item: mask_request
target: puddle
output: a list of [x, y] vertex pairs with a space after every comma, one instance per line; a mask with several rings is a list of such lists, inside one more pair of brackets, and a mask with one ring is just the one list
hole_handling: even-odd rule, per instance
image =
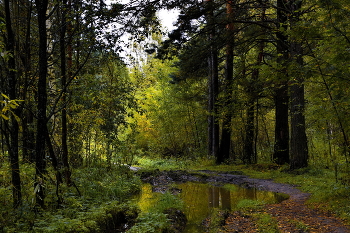
[[[275, 193], [273, 192], [261, 191], [254, 189], [248, 189], [229, 184], [222, 187], [217, 187], [202, 183], [187, 182], [187, 183], [178, 184], [176, 187], [182, 190], [178, 195], [182, 199], [184, 206], [183, 210], [188, 220], [186, 227], [185, 232], [189, 233], [204, 232], [200, 225], [204, 219], [208, 217], [215, 207], [225, 210], [234, 210], [241, 206], [244, 202], [247, 203], [247, 200], [256, 201], [267, 203], [277, 203], [287, 199], [286, 195]], [[138, 204], [141, 211], [147, 211], [159, 201], [159, 199], [162, 194], [153, 192], [150, 184], [144, 184], [142, 188], [142, 193], [138, 200]]]
[[188, 219], [188, 223], [184, 232], [192, 233], [199, 232], [203, 232], [200, 225], [205, 218], [209, 216], [213, 208], [219, 208], [225, 210], [232, 210], [236, 209], [243, 204], [242, 200], [260, 201], [266, 203], [277, 203], [286, 199], [285, 195], [264, 191], [260, 191], [256, 189], [248, 189], [233, 185], [227, 185], [223, 187], [219, 187], [198, 183], [187, 183], [177, 185], [182, 191], [180, 196], [184, 203], [185, 207], [184, 212]]

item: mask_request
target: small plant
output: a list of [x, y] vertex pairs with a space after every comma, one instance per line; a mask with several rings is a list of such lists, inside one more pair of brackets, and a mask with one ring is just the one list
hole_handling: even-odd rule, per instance
[[225, 219], [226, 219], [228, 215], [228, 211], [224, 211], [217, 208], [214, 208], [211, 214], [210, 221], [208, 228], [208, 231], [211, 233], [215, 233], [220, 232], [220, 230], [225, 223]]
[[270, 215], [266, 213], [262, 212], [252, 215], [256, 220], [256, 225], [259, 230], [259, 232], [264, 233], [279, 233], [280, 231], [279, 232], [277, 221]]
[[289, 220], [290, 223], [295, 226], [296, 229], [302, 232], [309, 232], [309, 226], [304, 223], [300, 221], [294, 220]]
[[147, 212], [149, 213], [144, 213], [139, 216], [136, 223], [128, 232], [133, 233], [146, 233], [161, 232], [161, 230], [166, 228], [169, 224], [166, 214], [157, 212]]

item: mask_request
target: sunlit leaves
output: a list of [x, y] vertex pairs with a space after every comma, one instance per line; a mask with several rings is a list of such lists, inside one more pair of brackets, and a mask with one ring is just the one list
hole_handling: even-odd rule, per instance
[[15, 114], [14, 113], [12, 110], [13, 110], [20, 106], [19, 105], [18, 102], [22, 100], [12, 100], [6, 95], [2, 93], [1, 94], [2, 98], [3, 97], [1, 101], [0, 99], [0, 105], [2, 106], [1, 113], [1, 117], [6, 120], [9, 120], [10, 116], [12, 116], [19, 122], [20, 122], [20, 118]]

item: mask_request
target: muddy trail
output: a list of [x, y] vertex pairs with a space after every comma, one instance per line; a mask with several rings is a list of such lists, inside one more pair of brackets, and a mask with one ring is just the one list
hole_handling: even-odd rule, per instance
[[[194, 172], [178, 170], [174, 171], [156, 171], [140, 171], [138, 172], [143, 182], [151, 183], [153, 192], [159, 192], [163, 193], [167, 191], [176, 193], [178, 190], [171, 185], [175, 183], [194, 182], [208, 183], [215, 186], [220, 186], [226, 184], [232, 184], [247, 188], [254, 188], [259, 190], [287, 194], [289, 198], [277, 204], [268, 204], [263, 208], [263, 212], [269, 214], [276, 223], [279, 229], [273, 232], [299, 232], [307, 232], [330, 233], [330, 232], [345, 233], [350, 232], [350, 227], [345, 225], [342, 221], [331, 213], [306, 205], [306, 200], [309, 198], [310, 194], [302, 192], [296, 187], [292, 185], [277, 183], [272, 180], [264, 179], [255, 179], [244, 175], [240, 172], [217, 172], [206, 170], [198, 171]], [[226, 216], [221, 232], [259, 232], [255, 224], [254, 213], [249, 214], [238, 211], [232, 211]]]

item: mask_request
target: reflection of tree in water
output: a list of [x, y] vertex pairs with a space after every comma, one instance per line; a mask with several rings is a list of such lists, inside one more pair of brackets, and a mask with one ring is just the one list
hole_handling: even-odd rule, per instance
[[189, 183], [179, 184], [179, 188], [182, 189], [180, 196], [183, 201], [185, 206], [185, 210], [184, 211], [189, 221], [193, 220], [197, 220], [201, 221], [202, 219], [206, 218], [209, 210], [208, 203], [207, 205], [208, 199], [208, 186], [207, 184]]
[[[213, 208], [219, 208], [229, 210], [234, 210], [239, 202], [245, 199], [258, 200], [267, 203], [274, 203], [282, 200], [281, 195], [271, 192], [261, 191], [254, 189], [246, 189], [233, 185], [228, 188], [211, 186], [207, 184], [187, 182], [176, 186], [183, 191], [179, 194], [184, 204], [184, 212], [188, 220], [185, 232], [199, 232], [200, 226], [203, 220], [209, 216]], [[162, 194], [152, 192], [152, 186], [149, 184], [143, 184], [142, 191], [140, 196], [138, 199], [138, 205], [143, 212], [148, 212], [159, 200]]]
[[208, 204], [210, 208], [218, 208], [231, 210], [231, 197], [230, 193], [232, 193], [228, 190], [220, 187], [209, 187], [208, 190], [209, 195], [208, 196]]

